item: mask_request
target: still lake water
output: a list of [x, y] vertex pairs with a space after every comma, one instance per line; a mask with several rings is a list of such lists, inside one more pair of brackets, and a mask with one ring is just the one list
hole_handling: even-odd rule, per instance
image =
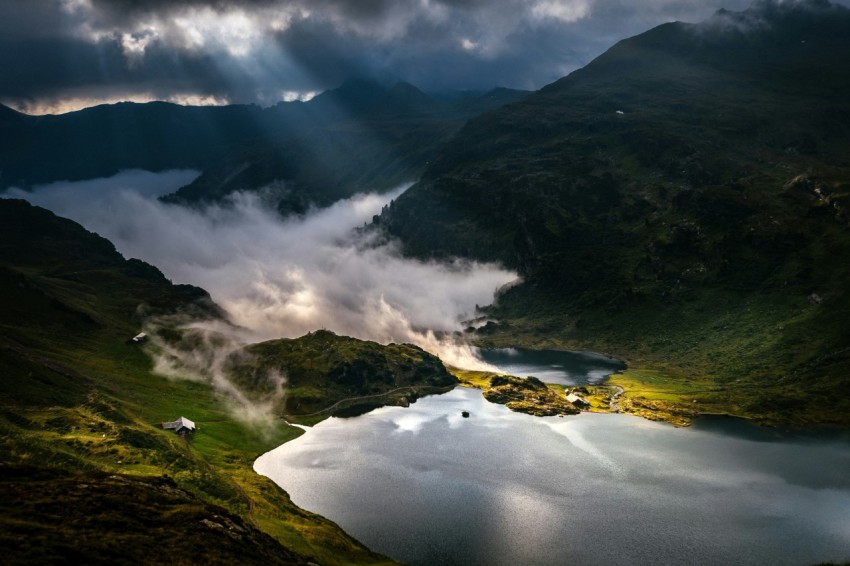
[[601, 383], [608, 375], [625, 368], [625, 364], [613, 358], [596, 353], [547, 350], [532, 350], [520, 348], [505, 348], [501, 349], [479, 349], [479, 355], [482, 360], [495, 366], [507, 373], [521, 377], [534, 376], [548, 383], [557, 383], [566, 385], [595, 384]]
[[385, 407], [356, 418], [325, 420], [301, 437], [260, 457], [254, 467], [287, 490], [296, 504], [326, 516], [374, 550], [412, 564], [724, 564], [804, 564], [850, 560], [850, 440], [846, 435], [800, 434], [758, 428], [736, 420], [705, 420], [686, 430], [625, 415], [583, 414], [571, 417], [530, 417], [484, 401], [480, 391], [458, 388], [448, 394], [424, 398], [407, 408]]

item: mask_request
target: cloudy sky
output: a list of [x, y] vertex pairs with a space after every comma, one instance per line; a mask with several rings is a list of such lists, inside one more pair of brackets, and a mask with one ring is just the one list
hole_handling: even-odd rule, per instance
[[167, 100], [186, 103], [254, 102], [267, 105], [334, 87], [350, 76], [367, 75], [388, 80], [407, 80], [426, 90], [459, 89], [486, 89], [495, 86], [536, 89], [589, 62], [616, 41], [671, 20], [699, 22], [721, 7], [734, 10], [745, 9], [750, 0], [85, 0], [0, 0], [0, 101], [29, 112], [61, 111], [102, 102], [122, 100]]

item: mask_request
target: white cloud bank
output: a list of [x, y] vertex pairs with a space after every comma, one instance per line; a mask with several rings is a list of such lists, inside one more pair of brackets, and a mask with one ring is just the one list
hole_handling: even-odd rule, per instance
[[281, 219], [256, 193], [238, 193], [225, 205], [193, 209], [160, 203], [155, 198], [191, 181], [196, 174], [191, 171], [150, 172], [127, 171], [109, 179], [56, 183], [28, 192], [13, 189], [3, 196], [23, 198], [67, 217], [111, 240], [124, 256], [140, 258], [160, 268], [173, 282], [194, 284], [206, 289], [237, 325], [246, 328], [237, 338], [244, 343], [283, 337], [296, 337], [320, 328], [381, 343], [412, 342], [440, 356], [446, 363], [474, 368], [485, 367], [470, 348], [450, 334], [461, 329], [461, 321], [474, 315], [475, 306], [492, 303], [496, 289], [515, 280], [518, 275], [495, 265], [456, 260], [451, 262], [424, 262], [403, 258], [395, 244], [377, 242], [373, 236], [356, 231], [403, 189], [390, 194], [357, 196], [299, 218]]

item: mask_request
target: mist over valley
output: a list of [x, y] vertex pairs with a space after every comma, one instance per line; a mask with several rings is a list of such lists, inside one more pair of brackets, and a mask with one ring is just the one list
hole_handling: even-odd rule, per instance
[[[426, 261], [404, 258], [395, 242], [363, 229], [404, 187], [384, 194], [359, 195], [322, 209], [313, 209], [303, 216], [281, 217], [264, 202], [262, 192], [236, 193], [225, 202], [188, 208], [163, 203], [156, 198], [168, 194], [198, 175], [187, 170], [156, 174], [133, 170], [110, 178], [35, 187], [31, 193], [13, 189], [5, 194], [27, 200], [73, 220], [112, 241], [124, 256], [138, 258], [157, 266], [175, 283], [188, 283], [208, 290], [236, 328], [232, 330], [245, 340], [253, 342], [275, 338], [295, 338], [313, 330], [324, 329], [382, 343], [410, 342], [442, 352], [438, 335], [446, 335], [444, 361], [476, 369], [473, 355], [453, 351], [451, 334], [463, 329], [462, 322], [476, 317], [475, 306], [492, 304], [498, 289], [517, 280], [517, 275], [497, 265], [462, 260]], [[477, 368], [489, 367], [481, 361]]]

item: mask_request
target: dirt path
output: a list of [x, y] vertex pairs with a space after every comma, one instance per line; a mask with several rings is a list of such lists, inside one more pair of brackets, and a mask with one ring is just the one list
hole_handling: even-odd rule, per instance
[[624, 392], [624, 388], [618, 385], [613, 386], [618, 390], [611, 396], [609, 404], [611, 411], [615, 413], [618, 413], [620, 409], [618, 401]]
[[297, 415], [297, 417], [312, 417], [332, 410], [342, 404], [347, 402], [367, 399], [384, 397], [393, 393], [405, 390], [411, 390], [416, 392], [416, 386], [405, 386], [388, 391], [383, 393], [361, 396], [352, 397], [343, 399], [323, 409], [309, 414], [301, 415]]
[[248, 502], [248, 509], [247, 518], [255, 527], [260, 528], [254, 517], [254, 509], [255, 505], [253, 500], [236, 480], [230, 478], [230, 481], [243, 498]]

